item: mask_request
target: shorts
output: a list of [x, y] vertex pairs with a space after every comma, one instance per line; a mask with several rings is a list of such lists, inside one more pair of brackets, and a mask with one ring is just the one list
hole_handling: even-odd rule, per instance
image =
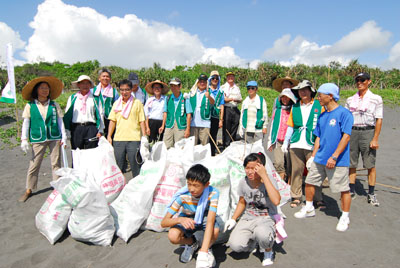
[[[207, 220], [207, 216], [206, 215], [203, 219], [203, 220], [202, 224], [196, 224], [194, 229], [187, 229], [183, 226], [180, 224], [175, 225], [170, 228], [177, 228], [183, 231], [184, 235], [184, 237], [189, 238], [193, 236], [195, 232], [200, 231], [205, 231], [206, 227]], [[221, 220], [217, 214], [216, 217], [214, 225], [214, 229], [220, 228], [220, 224]]]
[[350, 190], [349, 185], [349, 177], [348, 175], [349, 171], [349, 167], [335, 167], [329, 170], [326, 166], [313, 162], [306, 178], [305, 183], [320, 187], [327, 176], [329, 182], [330, 188], [333, 193], [345, 192]]
[[369, 169], [375, 167], [376, 155], [376, 150], [370, 148], [370, 143], [373, 138], [375, 131], [374, 129], [366, 130], [354, 130], [353, 128], [350, 140], [350, 168], [357, 168], [358, 164], [359, 155], [361, 154], [362, 159], [364, 168]]

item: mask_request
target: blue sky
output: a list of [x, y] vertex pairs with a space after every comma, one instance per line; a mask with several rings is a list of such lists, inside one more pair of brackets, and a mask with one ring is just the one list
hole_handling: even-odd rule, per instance
[[[260, 61], [275, 61], [287, 66], [299, 63], [310, 64], [326, 64], [333, 60], [338, 61], [345, 65], [349, 60], [357, 58], [361, 63], [384, 68], [400, 68], [400, 21], [398, 16], [400, 9], [399, 1], [315, 1], [269, 1], [265, 0], [235, 1], [159, 1], [49, 0], [15, 0], [2, 3], [3, 11], [0, 17], [0, 33], [3, 37], [0, 43], [2, 47], [7, 42], [14, 42], [15, 58], [21, 63], [42, 60], [52, 61], [57, 60], [69, 63], [97, 58], [104, 65], [112, 64], [133, 68], [151, 66], [154, 61], [160, 62], [165, 68], [171, 68], [177, 64], [191, 64], [210, 61], [223, 65], [241, 65], [245, 66], [249, 63], [254, 67]], [[133, 14], [135, 17], [126, 18], [126, 14]], [[42, 5], [42, 11], [38, 11], [38, 5]], [[0, 56], [4, 58], [2, 48]]]

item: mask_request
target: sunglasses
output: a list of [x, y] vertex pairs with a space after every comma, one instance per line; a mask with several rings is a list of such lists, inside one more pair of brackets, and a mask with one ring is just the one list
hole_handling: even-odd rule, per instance
[[219, 78], [217, 77], [213, 77], [210, 79], [214, 80], [217, 80], [218, 82]]
[[368, 79], [362, 78], [359, 78], [355, 79], [355, 82], [358, 83], [359, 82], [363, 83]]
[[247, 87], [247, 90], [257, 90], [257, 87]]

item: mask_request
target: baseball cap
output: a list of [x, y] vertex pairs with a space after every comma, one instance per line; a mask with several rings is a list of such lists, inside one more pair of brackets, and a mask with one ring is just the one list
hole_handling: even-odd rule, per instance
[[359, 74], [355, 76], [355, 80], [358, 78], [362, 78], [368, 80], [370, 80], [370, 76], [369, 74], [365, 72], [363, 72], [359, 73]]
[[249, 86], [254, 87], [258, 87], [258, 85], [256, 81], [248, 81], [246, 87], [251, 87]]
[[200, 74], [198, 78], [198, 80], [203, 80], [207, 81], [208, 79], [207, 75], [203, 74]]
[[180, 85], [181, 84], [181, 80], [178, 78], [175, 77], [171, 79], [169, 83], [169, 84], [176, 85]]
[[130, 74], [129, 72], [128, 80], [130, 80], [131, 81], [133, 85], [139, 84], [139, 78], [137, 74], [133, 72], [131, 72]]

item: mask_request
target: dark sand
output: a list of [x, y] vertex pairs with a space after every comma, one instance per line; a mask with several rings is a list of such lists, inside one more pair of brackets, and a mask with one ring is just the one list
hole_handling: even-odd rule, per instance
[[[288, 204], [282, 208], [287, 217], [285, 226], [289, 237], [281, 248], [277, 248], [274, 267], [399, 267], [400, 255], [400, 168], [399, 164], [400, 148], [400, 108], [393, 109], [386, 106], [377, 160], [377, 182], [395, 187], [376, 185], [376, 193], [381, 206], [373, 207], [366, 202], [366, 171], [361, 171], [357, 185], [357, 197], [352, 203], [350, 215], [351, 223], [348, 231], [341, 233], [335, 230], [338, 219], [340, 202], [338, 194], [332, 194], [329, 189], [324, 189], [325, 198], [329, 207], [324, 211], [317, 211], [316, 217], [302, 220], [296, 219], [292, 215], [299, 209], [291, 209]], [[102, 247], [85, 244], [72, 239], [67, 231], [55, 245], [51, 245], [43, 235], [35, 228], [35, 215], [52, 190], [48, 185], [51, 180], [49, 158], [44, 159], [39, 180], [38, 191], [24, 204], [16, 202], [24, 190], [29, 157], [24, 155], [19, 148], [2, 150], [0, 156], [1, 165], [0, 182], [0, 212], [1, 216], [0, 237], [0, 267], [172, 267], [195, 267], [195, 259], [188, 264], [182, 264], [178, 260], [181, 249], [169, 243], [166, 233], [157, 233], [149, 231], [139, 232], [132, 237], [127, 244], [115, 236], [113, 247]], [[223, 245], [218, 245], [213, 247], [218, 267], [261, 267], [261, 254], [234, 254]]]

